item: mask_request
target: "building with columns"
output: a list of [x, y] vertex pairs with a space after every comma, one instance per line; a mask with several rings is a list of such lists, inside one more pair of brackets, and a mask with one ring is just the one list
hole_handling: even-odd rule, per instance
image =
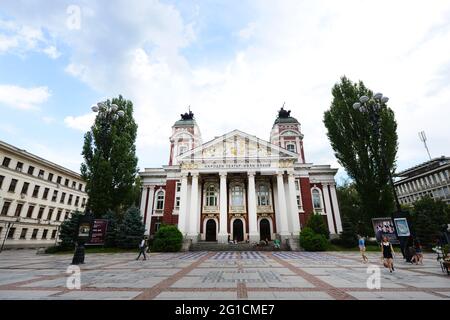
[[282, 108], [279, 112], [270, 134], [270, 142], [238, 130], [234, 130], [205, 143], [202, 142], [200, 130], [192, 112], [186, 113], [173, 125], [170, 140], [170, 151], [169, 164], [160, 168], [149, 168], [140, 173], [143, 184], [141, 203], [141, 211], [146, 227], [146, 233], [153, 236], [162, 224], [176, 224], [186, 239], [191, 239], [194, 243], [198, 241], [217, 241], [223, 244], [230, 240], [257, 242], [264, 239], [273, 240], [277, 237], [283, 241], [298, 238], [301, 229], [312, 214], [318, 214], [322, 216], [332, 235], [338, 235], [342, 230], [342, 226], [334, 178], [338, 170], [326, 165], [316, 165], [306, 162], [300, 123]]

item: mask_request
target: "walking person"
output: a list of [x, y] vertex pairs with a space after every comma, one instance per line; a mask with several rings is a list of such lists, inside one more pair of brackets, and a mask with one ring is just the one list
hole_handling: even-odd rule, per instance
[[395, 270], [393, 260], [395, 253], [391, 244], [386, 236], [384, 236], [381, 245], [382, 258], [384, 261], [384, 266], [389, 268], [389, 269], [391, 273]]
[[145, 252], [146, 248], [146, 238], [144, 237], [141, 241], [139, 245], [139, 251], [140, 249], [138, 257], [137, 256], [136, 260], [140, 260], [139, 259], [142, 254], [145, 261], [146, 260], [146, 256]]
[[365, 254], [366, 249], [365, 245], [365, 241], [363, 237], [359, 235], [358, 236], [358, 243], [361, 255], [364, 264], [368, 262], [368, 258]]

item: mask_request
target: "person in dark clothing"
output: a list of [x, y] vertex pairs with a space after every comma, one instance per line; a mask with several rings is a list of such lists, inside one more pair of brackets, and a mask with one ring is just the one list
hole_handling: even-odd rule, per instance
[[139, 246], [139, 251], [140, 249], [138, 257], [137, 256], [136, 260], [140, 260], [139, 259], [142, 254], [145, 261], [146, 259], [146, 253], [145, 255], [146, 247], [146, 238], [144, 237], [140, 243]]
[[385, 235], [381, 244], [381, 250], [383, 262], [385, 267], [389, 268], [391, 274], [394, 270], [395, 271], [393, 263], [393, 261], [395, 253], [393, 249], [392, 244], [389, 242], [387, 237]]

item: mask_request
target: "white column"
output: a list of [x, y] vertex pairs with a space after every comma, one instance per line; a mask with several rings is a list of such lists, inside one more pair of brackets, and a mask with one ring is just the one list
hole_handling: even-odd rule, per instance
[[189, 237], [192, 238], [193, 242], [196, 242], [198, 237], [197, 225], [198, 225], [197, 219], [199, 219], [198, 214], [198, 173], [194, 172], [193, 174], [191, 171], [192, 178], [191, 195], [190, 208], [188, 216], [189, 222], [190, 220], [189, 227]]
[[227, 207], [227, 184], [226, 177], [227, 177], [226, 173], [220, 173], [220, 200], [219, 198], [220, 204], [220, 219], [219, 238], [219, 242], [224, 243], [226, 243], [228, 239], [227, 220], [228, 216]]
[[142, 190], [141, 195], [140, 212], [143, 219], [145, 215], [145, 213], [146, 202], [147, 196], [149, 191], [147, 186], [143, 186]]
[[277, 186], [278, 200], [280, 227], [279, 234], [283, 237], [288, 237], [289, 235], [288, 227], [287, 214], [287, 209], [284, 185], [283, 173], [278, 173], [277, 176]]
[[329, 227], [330, 234], [336, 234], [336, 231], [334, 226], [333, 213], [331, 208], [330, 197], [328, 189], [328, 184], [322, 184], [323, 194], [325, 201], [325, 210], [327, 218], [328, 227]]
[[[153, 215], [152, 209], [153, 209], [154, 198], [154, 194], [155, 186], [151, 186], [147, 188], [149, 194], [148, 197], [147, 213], [146, 220], [146, 226], [145, 226], [147, 234], [151, 233], [150, 232], [152, 215]], [[145, 207], [145, 202], [144, 204], [144, 209]]]
[[338, 233], [341, 233], [343, 229], [342, 230], [342, 225], [339, 207], [337, 197], [335, 186], [336, 185], [332, 184], [330, 186], [331, 196], [336, 223]]
[[259, 236], [257, 226], [257, 209], [256, 200], [255, 177], [255, 172], [248, 172], [248, 199], [249, 231], [249, 235], [250, 241], [255, 242], [259, 241]]
[[188, 187], [187, 174], [182, 174], [181, 184], [180, 197], [180, 204], [178, 220], [178, 228], [183, 235], [184, 236], [185, 236], [187, 232], [186, 227], [187, 209], [187, 189]]
[[291, 215], [292, 231], [294, 237], [298, 237], [299, 236], [300, 228], [299, 213], [296, 196], [295, 179], [294, 173], [290, 173], [288, 176], [289, 198], [290, 211]]

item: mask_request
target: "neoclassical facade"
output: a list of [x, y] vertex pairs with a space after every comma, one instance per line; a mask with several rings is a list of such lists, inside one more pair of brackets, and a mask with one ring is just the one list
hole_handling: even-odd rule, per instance
[[228, 240], [249, 241], [271, 240], [278, 238], [283, 241], [297, 238], [301, 229], [312, 214], [318, 214], [322, 216], [332, 235], [342, 232], [341, 219], [337, 200], [334, 176], [338, 170], [326, 165], [314, 165], [305, 161], [303, 142], [300, 123], [282, 108], [275, 121], [270, 136], [270, 142], [237, 130], [230, 132], [205, 143], [202, 142], [200, 130], [191, 111], [185, 114], [173, 125], [170, 140], [170, 151], [169, 164], [160, 168], [149, 168], [140, 173], [143, 184], [141, 203], [141, 210], [146, 227], [146, 234], [153, 235], [162, 224], [177, 224], [184, 237], [193, 241], [217, 241], [225, 244]]

